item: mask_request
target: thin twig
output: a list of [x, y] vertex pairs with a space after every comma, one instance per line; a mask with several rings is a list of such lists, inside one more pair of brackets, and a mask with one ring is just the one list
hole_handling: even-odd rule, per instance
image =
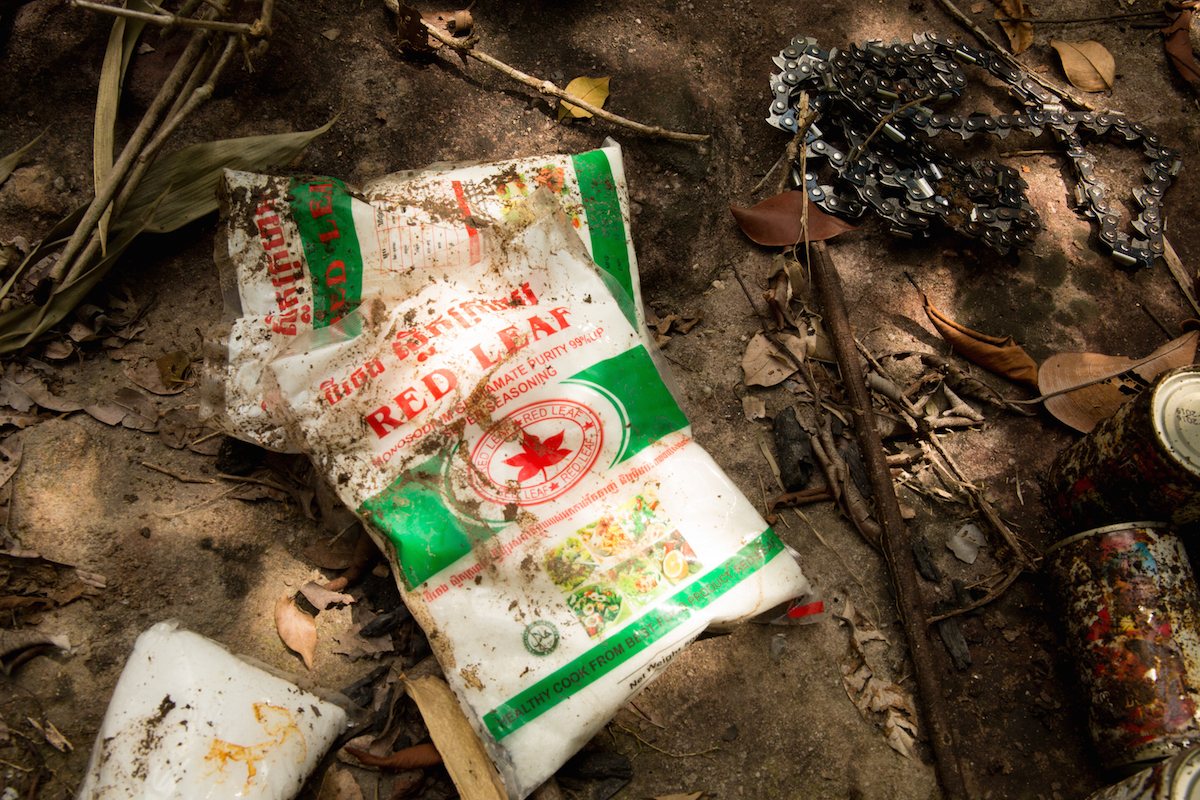
[[931, 625], [937, 622], [967, 613], [982, 607], [998, 599], [1023, 571], [1020, 565], [1014, 565], [1009, 569], [1001, 583], [992, 589], [982, 598], [950, 611], [927, 618], [926, 622]]
[[70, 0], [73, 6], [165, 27], [175, 27], [201, 29], [218, 32], [232, 33], [250, 36], [257, 36], [255, 27], [251, 24], [222, 22], [211, 20], [177, 16], [168, 12], [160, 13], [148, 13], [86, 0]]
[[671, 752], [661, 748], [649, 742], [644, 739], [634, 731], [614, 721], [614, 725], [629, 734], [633, 736], [641, 743], [660, 753], [673, 758], [684, 758], [702, 755], [720, 750], [721, 748], [714, 746], [704, 750], [691, 753], [684, 753], [680, 754]]
[[119, 190], [135, 160], [195, 65], [199, 62], [212, 34], [208, 31], [197, 31], [182, 54], [128, 142], [72, 235], [50, 275], [52, 283], [60, 284], [91, 236], [105, 210]]
[[431, 36], [460, 53], [475, 59], [515, 80], [541, 92], [555, 97], [590, 113], [599, 118], [637, 132], [650, 138], [702, 143], [711, 139], [710, 135], [671, 131], [657, 126], [647, 126], [604, 110], [558, 88], [553, 82], [539, 79], [520, 71], [473, 47], [473, 42], [464, 42], [449, 35], [427, 22], [422, 23]]
[[1093, 17], [1048, 19], [1034, 17], [1026, 18], [996, 17], [996, 21], [1003, 22], [1027, 22], [1033, 24], [1069, 24], [1089, 22], [1100, 22], [1143, 17], [1163, 16], [1163, 11], [1156, 11], [1132, 12]]
[[216, 482], [215, 479], [205, 478], [201, 478], [184, 475], [164, 467], [148, 462], [142, 461], [141, 465], [174, 478], [182, 482], [212, 484]]
[[1122, 368], [1080, 384], [1052, 392], [1027, 400], [1011, 400], [1007, 402], [1024, 405], [1041, 403], [1050, 398], [1069, 393], [1100, 383], [1106, 382], [1135, 370], [1151, 362], [1159, 360], [1188, 344], [1184, 341], [1165, 352], [1151, 355], [1131, 362]]
[[909, 102], [895, 109], [882, 118], [872, 131], [861, 144], [855, 146], [850, 153], [847, 166], [853, 165], [861, 153], [878, 133], [899, 114], [918, 105], [933, 99], [934, 95], [930, 94]]
[[1024, 65], [1016, 59], [1014, 55], [993, 39], [972, 20], [968, 17], [950, 0], [938, 0], [945, 10], [992, 50], [1011, 67], [1026, 75], [1043, 87], [1080, 108], [1091, 111], [1097, 111], [1096, 107], [1067, 89], [1052, 82], [1037, 73], [1028, 71]]

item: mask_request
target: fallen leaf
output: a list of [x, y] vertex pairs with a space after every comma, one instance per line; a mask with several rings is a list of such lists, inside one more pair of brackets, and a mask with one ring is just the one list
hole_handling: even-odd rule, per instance
[[351, 537], [343, 536], [331, 545], [323, 539], [302, 549], [303, 553], [317, 566], [329, 570], [343, 570], [351, 565], [355, 551], [355, 540]]
[[396, 44], [402, 49], [409, 49], [421, 52], [427, 52], [434, 49], [429, 35], [423, 24], [422, 14], [414, 8], [406, 3], [400, 3], [395, 7], [391, 8], [397, 17], [398, 30]]
[[1013, 337], [1000, 338], [980, 333], [960, 325], [932, 306], [925, 294], [920, 294], [927, 315], [941, 336], [961, 355], [979, 366], [1014, 381], [1024, 383], [1036, 388], [1038, 384], [1038, 372], [1037, 365], [1020, 346], [1016, 345]]
[[700, 800], [704, 794], [704, 792], [696, 792], [689, 794], [676, 794], [655, 796], [652, 800]]
[[469, 34], [473, 27], [473, 19], [469, 10], [462, 10], [454, 12], [439, 12], [423, 15], [423, 20], [453, 36], [463, 36]]
[[744, 414], [748, 420], [762, 419], [766, 417], [766, 410], [764, 401], [760, 398], [755, 396], [747, 395], [742, 400]]
[[297, 606], [294, 597], [284, 596], [278, 600], [275, 609], [275, 619], [277, 630], [281, 639], [288, 648], [301, 655], [307, 667], [311, 670], [317, 638], [315, 619]]
[[1111, 53], [1100, 43], [1089, 40], [1074, 42], [1068, 42], [1052, 39], [1050, 44], [1058, 52], [1067, 78], [1075, 87], [1088, 92], [1100, 92], [1112, 90], [1115, 75], [1115, 62]]
[[341, 30], [337, 28], [330, 28], [322, 32], [322, 36], [328, 40], [333, 41], [337, 39], [341, 35]]
[[1038, 390], [1043, 394], [1058, 392], [1104, 378], [1108, 379], [1044, 400], [1045, 408], [1063, 423], [1084, 433], [1089, 432], [1164, 372], [1194, 363], [1200, 338], [1200, 331], [1191, 331], [1157, 349], [1143, 360], [1091, 353], [1062, 353], [1048, 357], [1039, 370]]
[[6, 181], [16, 167], [22, 157], [45, 135], [44, 131], [24, 146], [0, 159], [0, 184]]
[[[745, 351], [742, 364], [746, 385], [771, 386], [777, 385], [796, 372], [796, 368], [792, 360], [764, 334], [760, 332], [753, 337]], [[808, 348], [806, 341], [792, 334], [779, 334], [778, 338], [798, 362], [803, 362], [807, 356]]]
[[363, 800], [364, 796], [356, 780], [349, 770], [333, 766], [328, 769], [322, 781], [317, 800]]
[[884, 729], [889, 746], [907, 758], [913, 758], [912, 746], [917, 732], [915, 721], [915, 704], [911, 696], [899, 685], [880, 676], [870, 663], [863, 645], [868, 641], [885, 640], [876, 626], [854, 607], [848, 598], [844, 608], [838, 617], [850, 627], [851, 634], [846, 651], [838, 663], [846, 693], [865, 720], [872, 721], [872, 715], [884, 714]]
[[123, 372], [126, 377], [137, 386], [156, 395], [167, 396], [180, 393], [187, 388], [186, 384], [166, 384], [162, 379], [162, 371], [156, 362], [146, 357], [138, 357], [134, 366], [126, 366]]
[[766, 199], [748, 209], [732, 205], [730, 209], [741, 230], [754, 242], [767, 246], [791, 246], [803, 241], [802, 213], [807, 201], [809, 241], [823, 241], [844, 232], [859, 229], [830, 214], [824, 212], [812, 202], [805, 192], [792, 190]]
[[1164, 47], [1176, 69], [1185, 80], [1194, 83], [1200, 83], [1200, 63], [1197, 63], [1191, 44], [1190, 37], [1191, 22], [1194, 9], [1186, 8], [1178, 15], [1170, 26], [1161, 30], [1164, 37]]
[[[596, 107], [602, 107], [609, 96], [610, 77], [598, 78], [578, 77], [573, 80], [565, 87], [564, 91], [569, 94]], [[593, 117], [592, 113], [560, 99], [558, 111], [558, 121], [562, 122], [566, 117], [579, 118]]]
[[118, 406], [125, 409], [126, 415], [121, 421], [123, 427], [152, 433], [157, 427], [158, 414], [153, 402], [137, 391], [128, 387], [124, 387], [118, 391], [114, 403]]
[[354, 604], [354, 598], [347, 594], [330, 591], [313, 581], [309, 581], [301, 588], [301, 592], [310, 603], [319, 610], [328, 609], [331, 605], [342, 604]]
[[334, 634], [334, 639], [338, 644], [332, 649], [332, 653], [348, 656], [353, 662], [365, 657], [374, 657], [382, 654], [394, 652], [395, 647], [390, 634], [371, 637], [365, 637], [360, 635], [363, 625], [355, 624], [350, 629]]
[[1031, 23], [1022, 21], [1032, 17], [1032, 12], [1023, 0], [999, 0], [997, 4], [999, 8], [994, 15], [1009, 39], [1012, 53], [1017, 55], [1023, 52], [1031, 46], [1034, 40], [1033, 27]]
[[160, 374], [160, 378], [163, 385], [170, 388], [188, 385], [185, 378], [191, 367], [192, 359], [185, 351], [174, 351], [158, 358], [155, 362]]
[[428, 743], [424, 743], [402, 749], [385, 757], [376, 756], [366, 751], [346, 745], [345, 750], [359, 760], [363, 765], [398, 771], [402, 770], [419, 769], [438, 765], [444, 762], [435, 745]]
[[977, 14], [982, 13], [986, 7], [984, 2], [975, 2], [971, 7], [972, 13]]

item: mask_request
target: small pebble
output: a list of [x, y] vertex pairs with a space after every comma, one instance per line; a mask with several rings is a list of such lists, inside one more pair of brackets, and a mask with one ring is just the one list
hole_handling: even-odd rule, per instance
[[786, 639], [784, 634], [777, 634], [771, 639], [770, 650], [770, 659], [773, 663], [777, 663], [780, 659], [785, 651], [786, 647]]

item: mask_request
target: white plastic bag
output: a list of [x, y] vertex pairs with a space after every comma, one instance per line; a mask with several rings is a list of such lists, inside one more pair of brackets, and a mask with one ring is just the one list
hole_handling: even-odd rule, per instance
[[367, 276], [381, 249], [396, 254], [396, 216], [407, 217], [413, 242], [428, 242], [453, 227], [452, 212], [431, 224], [429, 195], [461, 178], [452, 171], [414, 186], [389, 180], [366, 201], [334, 191], [339, 236], [354, 225], [358, 249], [320, 248], [302, 237], [312, 185], [243, 174], [227, 175], [231, 257], [243, 275], [255, 275], [266, 261], [235, 232], [239, 211], [287, 199], [299, 239], [287, 241], [289, 253], [305, 253], [308, 275], [319, 275], [323, 264], [359, 258], [367, 295], [341, 320], [279, 339], [266, 319], [244, 316], [233, 329], [266, 346], [258, 389], [279, 439], [307, 452], [388, 555], [406, 602], [423, 628], [466, 714], [490, 753], [511, 799], [522, 798], [552, 774], [707, 626], [745, 619], [806, 591], [807, 581], [780, 541], [700, 446], [654, 365], [632, 299], [624, 288], [636, 273], [629, 254], [622, 265], [598, 270], [573, 221], [601, 222], [600, 213], [562, 203], [565, 187], [544, 186], [492, 216], [470, 215], [471, 232], [437, 259], [402, 264], [377, 282]]
[[343, 709], [241, 660], [215, 642], [180, 628], [172, 621], [153, 626], [140, 635], [120, 677], [93, 748], [89, 768], [77, 796], [78, 800], [224, 800], [231, 798], [286, 800], [295, 797], [330, 745], [344, 731], [348, 717]]

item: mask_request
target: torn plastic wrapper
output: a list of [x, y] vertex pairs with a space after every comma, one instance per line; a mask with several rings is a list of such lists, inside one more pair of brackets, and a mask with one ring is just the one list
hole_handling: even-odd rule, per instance
[[[466, 716], [489, 751], [510, 798], [523, 798], [553, 773], [707, 626], [743, 620], [805, 592], [809, 586], [792, 556], [710, 457], [691, 438], [688, 423], [657, 371], [636, 310], [636, 264], [628, 243], [624, 197], [613, 178], [620, 170], [619, 150], [610, 148], [573, 159], [604, 157], [610, 178], [592, 182], [552, 163], [528, 181], [513, 164], [486, 165], [482, 181], [451, 172], [409, 182], [388, 178], [367, 189], [368, 204], [329, 179], [288, 180], [227, 173], [225, 211], [231, 264], [238, 270], [242, 309], [267, 308], [259, 319], [245, 315], [231, 328], [256, 348], [261, 378], [255, 386], [264, 422], [280, 426], [271, 436], [308, 453], [387, 554], [406, 602], [425, 631]], [[283, 334], [271, 328], [269, 301], [246, 283], [276, 265], [256, 217], [276, 216], [285, 248], [310, 284], [313, 325]], [[365, 286], [350, 314], [322, 319], [315, 278], [343, 272]], [[236, 370], [236, 340], [213, 378], [227, 381], [226, 410], [247, 407]], [[496, 187], [539, 189], [485, 213]], [[571, 194], [611, 197], [598, 205], [566, 203]], [[609, 238], [608, 250], [596, 246], [597, 229]]]
[[177, 627], [177, 622], [158, 623], [140, 635], [118, 681], [92, 751], [89, 768], [77, 796], [78, 800], [175, 799], [200, 800], [236, 797], [284, 800], [295, 797], [328, 748], [346, 727], [347, 715], [343, 708], [244, 661], [215, 642]]

